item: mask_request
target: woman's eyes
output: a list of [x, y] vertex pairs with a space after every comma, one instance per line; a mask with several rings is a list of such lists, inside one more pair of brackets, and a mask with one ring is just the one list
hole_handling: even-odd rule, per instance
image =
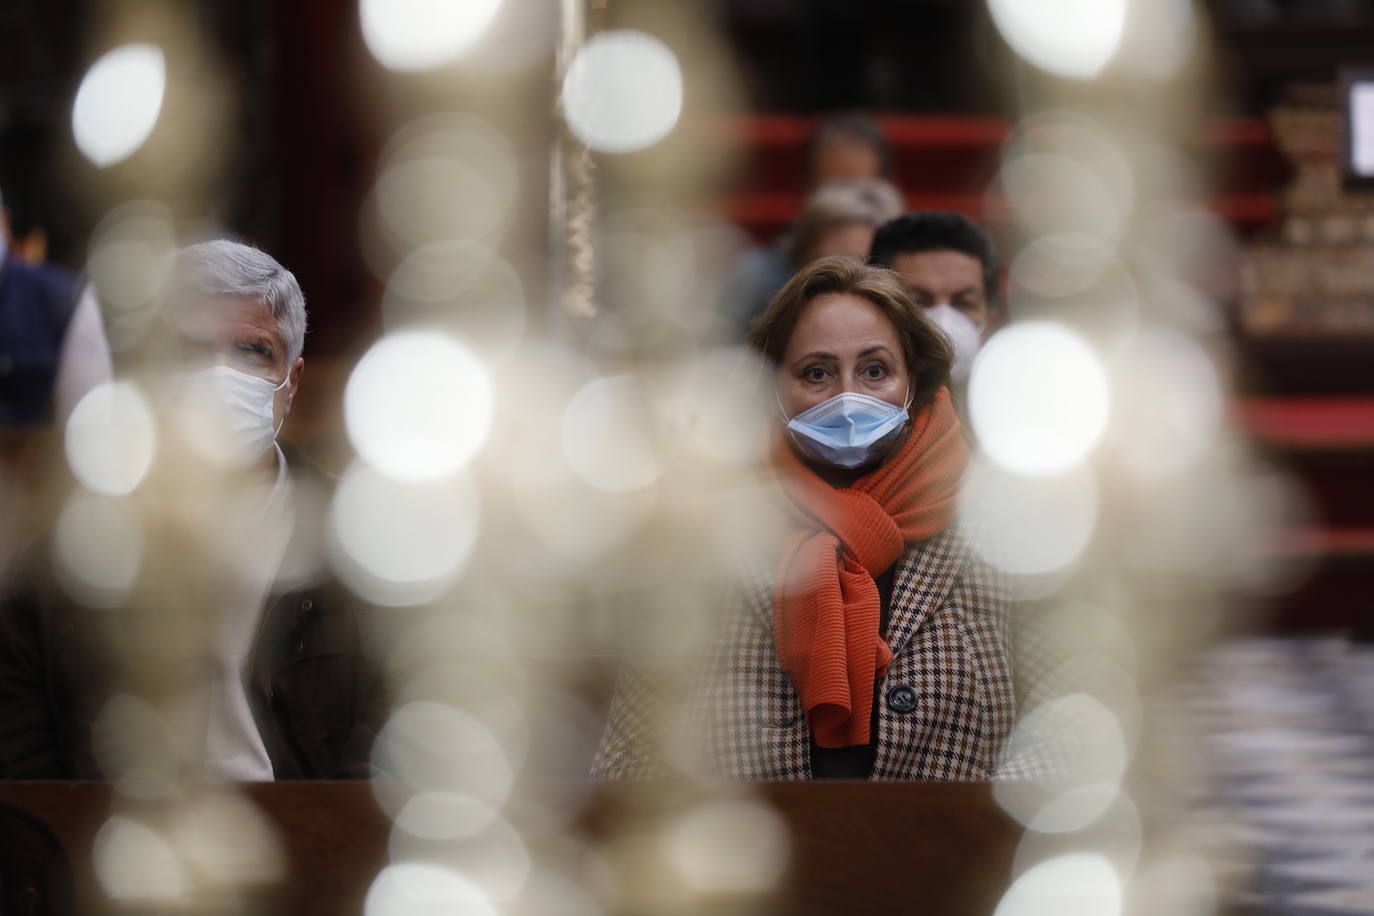
[[[859, 377], [869, 381], [876, 381], [886, 378], [889, 374], [886, 365], [880, 362], [870, 364], [859, 370]], [[801, 373], [803, 380], [814, 383], [825, 382], [832, 374], [824, 367], [818, 365], [807, 368]]]

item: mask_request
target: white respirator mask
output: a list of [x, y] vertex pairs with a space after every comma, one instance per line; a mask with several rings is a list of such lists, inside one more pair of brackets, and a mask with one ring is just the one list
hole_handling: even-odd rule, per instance
[[269, 381], [227, 366], [216, 365], [184, 375], [183, 417], [193, 442], [213, 443], [210, 451], [230, 466], [246, 466], [264, 454], [273, 445], [282, 423], [274, 422], [274, 395], [287, 385], [290, 372], [281, 384], [274, 385]]
[[925, 315], [933, 321], [943, 331], [953, 348], [954, 359], [951, 369], [951, 380], [956, 386], [967, 381], [974, 360], [981, 346], [982, 340], [981, 329], [963, 312], [947, 304], [941, 304], [925, 309]]

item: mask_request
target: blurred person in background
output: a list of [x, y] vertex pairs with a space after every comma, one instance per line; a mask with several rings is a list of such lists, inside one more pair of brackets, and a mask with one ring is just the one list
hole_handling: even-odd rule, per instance
[[110, 378], [110, 354], [95, 297], [88, 291], [83, 296], [76, 278], [64, 269], [19, 257], [10, 232], [10, 211], [3, 209], [4, 198], [0, 198], [0, 310], [0, 427], [10, 430], [48, 426], [65, 418], [83, 395], [99, 382]]
[[17, 544], [34, 533], [29, 521], [37, 515], [33, 504], [40, 489], [36, 481], [46, 468], [54, 428], [59, 430], [75, 405], [90, 389], [111, 377], [111, 360], [98, 305], [90, 287], [81, 292], [77, 277], [64, 269], [21, 254], [11, 231], [11, 215], [0, 193], [0, 505], [6, 510], [0, 517], [0, 566], [7, 562]]
[[893, 154], [880, 125], [872, 116], [862, 112], [844, 112], [827, 117], [819, 123], [808, 138], [804, 151], [806, 187], [808, 191], [835, 180], [870, 179], [894, 180]]
[[[729, 776], [751, 779], [986, 779], [993, 773], [1014, 713], [1003, 604], [994, 573], [976, 558], [955, 525], [956, 498], [970, 456], [946, 386], [952, 357], [947, 342], [894, 272], [848, 257], [826, 257], [804, 268], [780, 292], [752, 330], [750, 344], [774, 370], [769, 380], [778, 411], [764, 476], [786, 533], [776, 552], [758, 562], [758, 572], [740, 587], [708, 652], [703, 687], [687, 701], [704, 723], [703, 747], [713, 768]], [[651, 747], [655, 712], [662, 709], [653, 676], [631, 663], [622, 675], [593, 772], [612, 777], [656, 775], [663, 764]]]
[[956, 389], [967, 381], [974, 356], [1002, 318], [997, 299], [999, 268], [996, 251], [986, 231], [976, 223], [960, 214], [949, 212], [915, 212], [898, 217], [880, 227], [874, 237], [869, 262], [896, 271], [916, 301], [950, 338], [955, 356], [951, 377]]
[[[277, 437], [301, 383], [306, 315], [304, 298], [294, 276], [268, 254], [246, 245], [217, 239], [178, 251], [165, 290], [166, 309], [180, 340], [181, 367], [172, 386], [184, 433], [224, 471], [233, 517], [198, 519], [196, 529], [176, 534], [197, 543], [171, 545], [175, 564], [190, 563], [197, 552], [223, 550], [227, 582], [175, 600], [189, 603], [186, 620], [209, 619], [202, 667], [207, 674], [204, 737], [177, 735], [202, 748], [204, 768], [214, 778], [254, 781], [288, 778], [341, 778], [367, 775], [375, 712], [382, 709], [375, 670], [364, 654], [358, 602], [310, 560], [319, 550], [325, 475]], [[92, 731], [100, 709], [133, 677], [157, 676], [128, 632], [167, 632], [180, 622], [155, 619], [162, 601], [143, 608], [131, 597], [121, 607], [92, 611], [52, 573], [52, 546], [42, 540], [21, 553], [0, 594], [0, 778], [106, 778]], [[141, 584], [132, 596], [180, 583], [179, 570], [163, 570], [170, 578]], [[122, 667], [108, 656], [112, 625], [121, 630]]]
[[775, 245], [756, 249], [744, 255], [726, 282], [722, 296], [723, 308], [730, 326], [741, 339], [746, 335], [751, 324], [796, 271], [822, 257], [844, 255], [860, 258], [867, 257], [877, 228], [899, 214], [904, 206], [900, 192], [886, 181], [870, 178], [848, 178], [833, 181], [818, 188], [806, 199], [799, 217]]

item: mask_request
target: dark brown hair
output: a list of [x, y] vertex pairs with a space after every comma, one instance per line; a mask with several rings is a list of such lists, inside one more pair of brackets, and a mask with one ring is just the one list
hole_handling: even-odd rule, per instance
[[913, 412], [929, 404], [940, 387], [947, 384], [953, 357], [950, 345], [942, 331], [927, 317], [908, 291], [898, 275], [889, 269], [865, 264], [854, 257], [832, 256], [819, 259], [801, 270], [778, 292], [762, 315], [751, 326], [749, 345], [775, 367], [780, 364], [783, 353], [805, 308], [819, 296], [827, 294], [844, 294], [859, 297], [871, 303], [893, 323], [902, 347], [907, 370], [914, 380], [911, 408]]

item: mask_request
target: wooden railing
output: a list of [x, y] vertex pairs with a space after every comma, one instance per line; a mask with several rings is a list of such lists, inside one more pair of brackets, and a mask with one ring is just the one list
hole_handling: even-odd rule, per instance
[[[778, 893], [757, 911], [794, 916], [854, 913], [988, 914], [993, 911], [1006, 888], [1019, 835], [1017, 825], [998, 808], [987, 785], [974, 783], [832, 784], [758, 784], [758, 797], [779, 812], [791, 836], [791, 856]], [[390, 822], [376, 804], [369, 783], [252, 783], [238, 788], [274, 822], [287, 857], [285, 881], [264, 898], [264, 912], [341, 915], [360, 913], [371, 880], [386, 863]], [[112, 790], [102, 783], [0, 783], [0, 803], [18, 806], [47, 824], [65, 846], [85, 912], [150, 912], [148, 905], [111, 909], [94, 877], [91, 856], [95, 834], [111, 814]], [[594, 844], [611, 836], [625, 817], [672, 814], [671, 791], [658, 792], [648, 784], [594, 783], [573, 827]]]

